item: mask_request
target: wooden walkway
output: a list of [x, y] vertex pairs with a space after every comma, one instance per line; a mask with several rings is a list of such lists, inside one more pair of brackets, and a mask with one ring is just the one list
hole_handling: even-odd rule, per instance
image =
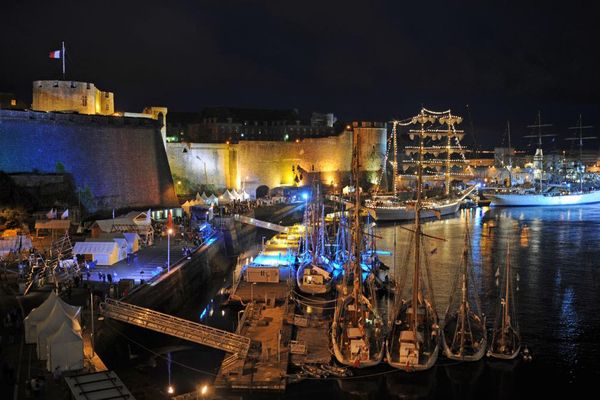
[[331, 319], [323, 317], [321, 318], [311, 318], [307, 327], [297, 327], [296, 341], [306, 346], [306, 354], [291, 354], [291, 362], [298, 365], [305, 364], [329, 364], [331, 360], [330, 343], [330, 334], [329, 329], [331, 325]]
[[286, 386], [289, 357], [289, 344], [293, 328], [284, 321], [290, 307], [287, 303], [274, 307], [267, 307], [263, 304], [252, 304], [248, 305], [241, 319], [242, 326], [238, 328], [238, 334], [252, 339], [252, 344], [247, 358], [243, 360], [228, 357], [224, 359], [214, 384], [217, 389], [241, 390], [284, 391]]

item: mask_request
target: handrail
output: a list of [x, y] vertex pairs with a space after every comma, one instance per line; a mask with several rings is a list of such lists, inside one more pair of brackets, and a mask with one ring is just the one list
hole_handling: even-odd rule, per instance
[[236, 354], [239, 358], [245, 358], [248, 353], [251, 341], [250, 338], [166, 314], [157, 311], [107, 298], [100, 306], [101, 313], [106, 316], [117, 320], [195, 342], [201, 344]]

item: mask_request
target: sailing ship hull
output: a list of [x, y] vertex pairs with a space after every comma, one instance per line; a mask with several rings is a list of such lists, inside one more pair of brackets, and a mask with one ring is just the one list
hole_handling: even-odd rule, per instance
[[[419, 324], [426, 330], [417, 334], [423, 336], [419, 341], [422, 346], [428, 345], [427, 353], [424, 351], [416, 357], [416, 362], [412, 361], [410, 356], [405, 360], [398, 356], [402, 353], [401, 345], [403, 332], [408, 332], [408, 326], [393, 326], [387, 341], [386, 350], [386, 355], [389, 366], [409, 372], [416, 372], [428, 370], [434, 366], [437, 360], [439, 351], [439, 328], [433, 328], [431, 332], [427, 331], [434, 325], [437, 325], [437, 317], [433, 308], [427, 303], [425, 307], [421, 306], [417, 308], [426, 310], [426, 314], [429, 314], [429, 318]], [[411, 301], [408, 301], [398, 312], [396, 320], [401, 321], [406, 321], [410, 318], [407, 312], [411, 306]], [[422, 357], [426, 354], [427, 359], [423, 362]]]
[[[373, 206], [368, 209], [373, 218], [379, 221], [391, 221], [414, 220], [415, 216], [415, 211], [414, 207], [401, 206], [381, 207]], [[428, 218], [433, 218], [438, 216], [438, 212], [440, 216], [451, 215], [457, 213], [460, 208], [462, 200], [458, 200], [445, 204], [436, 204], [432, 205], [432, 209], [422, 209], [420, 215], [421, 219]]]
[[[481, 346], [479, 350], [475, 353], [470, 355], [457, 355], [451, 351], [446, 342], [445, 338], [443, 336], [442, 340], [443, 344], [443, 354], [448, 358], [453, 360], [469, 362], [473, 362], [478, 361], [483, 358], [486, 352], [487, 344], [487, 340], [485, 339], [481, 342]], [[443, 331], [441, 335], [444, 335]]]
[[457, 354], [451, 350], [452, 342], [452, 337], [447, 331], [449, 327], [451, 333], [454, 329], [459, 315], [454, 315], [453, 317], [445, 321], [444, 327], [441, 331], [442, 336], [443, 354], [449, 359], [468, 362], [472, 362], [480, 360], [486, 353], [487, 345], [486, 330], [485, 326], [486, 322], [485, 316], [482, 320], [471, 315], [468, 318], [471, 329], [471, 334], [477, 338], [478, 349], [474, 352], [473, 345], [469, 346], [470, 354]]
[[586, 193], [576, 193], [561, 195], [539, 194], [491, 194], [487, 197], [492, 197], [491, 206], [502, 207], [535, 206], [566, 206], [590, 204], [600, 202], [600, 190]]
[[[383, 358], [384, 347], [382, 332], [380, 339], [369, 337], [365, 338], [370, 342], [376, 342], [367, 344], [370, 346], [375, 343], [375, 349], [370, 349], [368, 360], [361, 359], [359, 363], [344, 352], [340, 346], [340, 342], [342, 342], [344, 333], [346, 327], [342, 321], [345, 319], [347, 309], [354, 297], [350, 294], [341, 299], [336, 308], [331, 329], [332, 346], [334, 355], [338, 362], [344, 365], [356, 368], [364, 368], [374, 366], [379, 364]], [[366, 306], [371, 313], [375, 313], [374, 307], [371, 303], [365, 296], [361, 295], [360, 302]], [[376, 317], [374, 320], [380, 318]], [[371, 350], [375, 350], [373, 353]]]

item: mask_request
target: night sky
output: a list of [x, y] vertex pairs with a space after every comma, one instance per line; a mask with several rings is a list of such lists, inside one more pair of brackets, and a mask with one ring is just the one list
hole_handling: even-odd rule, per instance
[[[3, 2], [0, 11], [2, 34], [0, 41], [0, 92], [13, 92], [30, 103], [32, 80], [61, 78], [60, 61], [48, 59], [49, 52], [60, 48], [61, 39], [67, 43], [67, 79], [95, 82], [100, 89], [114, 91], [118, 110], [139, 111], [146, 105], [164, 105], [173, 111], [198, 111], [205, 106], [220, 105], [277, 108], [297, 108], [304, 112], [333, 112], [341, 119], [389, 120], [414, 115], [423, 104], [433, 109], [451, 109], [467, 118], [463, 127], [483, 144], [501, 144], [507, 118], [511, 120], [514, 139], [529, 132], [524, 126], [533, 122], [539, 108], [544, 121], [556, 124], [551, 130], [566, 137], [581, 111], [585, 121], [600, 128], [600, 58], [598, 50], [600, 4], [570, 1], [557, 6], [547, 1], [482, 2], [328, 1], [236, 1], [232, 0], [192, 1], [23, 1]], [[559, 147], [567, 143], [557, 140]]]

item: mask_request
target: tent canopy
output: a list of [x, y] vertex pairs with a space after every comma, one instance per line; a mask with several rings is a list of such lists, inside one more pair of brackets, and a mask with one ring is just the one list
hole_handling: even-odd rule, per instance
[[66, 311], [61, 302], [56, 301], [52, 310], [45, 320], [38, 324], [37, 329], [37, 354], [39, 359], [43, 360], [47, 359], [47, 339], [57, 331], [64, 322], [68, 323], [75, 331], [81, 331], [79, 323], [76, 319], [77, 316], [72, 316]]
[[43, 321], [52, 310], [56, 301], [57, 301], [58, 296], [53, 290], [45, 301], [38, 307], [31, 310], [30, 312], [24, 320], [25, 336], [25, 343], [35, 343], [37, 339], [37, 324]]
[[73, 329], [72, 325], [65, 321], [61, 325], [47, 340], [47, 354], [48, 360], [47, 367], [48, 371], [52, 372], [58, 367], [62, 371], [66, 371], [82, 369], [84, 356], [83, 349], [83, 339], [79, 332]]

